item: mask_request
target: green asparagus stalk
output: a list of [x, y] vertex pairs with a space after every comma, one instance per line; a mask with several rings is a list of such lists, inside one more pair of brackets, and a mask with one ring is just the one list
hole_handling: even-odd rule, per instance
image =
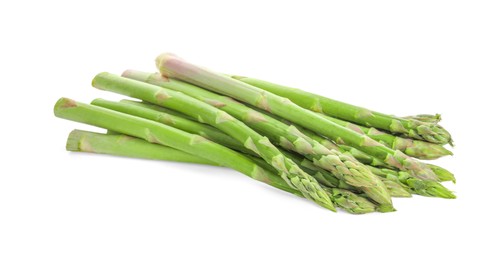
[[408, 171], [418, 178], [429, 180], [437, 180], [436, 175], [424, 164], [410, 157], [399, 151], [391, 149], [367, 136], [336, 124], [318, 115], [317, 113], [304, 109], [287, 99], [237, 80], [218, 74], [191, 64], [173, 55], [167, 54], [162, 54], [156, 60], [157, 65], [162, 75], [179, 79], [234, 98], [272, 113], [323, 135], [339, 143], [343, 143], [352, 146], [399, 168], [399, 169]]
[[[155, 143], [168, 146], [200, 157], [225, 167], [231, 168], [247, 175], [252, 178], [266, 183], [282, 190], [291, 190], [291, 188], [283, 182], [279, 176], [267, 174], [263, 168], [259, 167], [252, 161], [243, 155], [236, 152], [228, 148], [210, 141], [200, 136], [187, 133], [172, 127], [145, 119], [133, 116], [96, 106], [84, 104], [67, 98], [62, 98], [57, 101], [54, 108], [54, 112], [57, 117], [87, 124], [107, 129], [145, 140], [151, 143]], [[87, 142], [80, 142], [80, 149], [89, 150], [93, 148], [86, 148]]]
[[[102, 134], [78, 130], [74, 130], [69, 135], [67, 141], [67, 150], [70, 151], [96, 153], [137, 158], [202, 164], [209, 165], [220, 166], [219, 164], [203, 158], [189, 154], [173, 148], [161, 145], [153, 144], [137, 138], [125, 135], [117, 134]], [[351, 192], [340, 189], [324, 188], [331, 198], [334, 204], [347, 211], [354, 214], [370, 213], [375, 211], [375, 205], [363, 198]], [[270, 179], [282, 183], [277, 185], [284, 188], [283, 190], [298, 196], [303, 196], [298, 191], [292, 188], [282, 179], [271, 172], [274, 171], [273, 167], [270, 171], [263, 171]], [[256, 158], [257, 160], [261, 160], [263, 164], [268, 165], [263, 160]]]
[[158, 74], [153, 74], [137, 71], [129, 70], [123, 73], [124, 77], [130, 78], [159, 86], [175, 91], [179, 91], [183, 93], [222, 110], [228, 113], [232, 116], [242, 121], [258, 132], [270, 138], [272, 142], [286, 149], [292, 150], [305, 156], [321, 167], [328, 170], [340, 179], [345, 181], [351, 185], [359, 188], [378, 203], [391, 205], [391, 199], [389, 194], [381, 180], [372, 174], [370, 170], [366, 168], [351, 157], [346, 156], [341, 153], [327, 149], [318, 143], [305, 136], [293, 126], [289, 126], [271, 117], [237, 102], [227, 97], [216, 94], [184, 82], [173, 79], [167, 79]]
[[245, 77], [233, 76], [233, 78], [267, 91], [287, 98], [302, 107], [307, 109], [343, 119], [357, 124], [389, 131], [398, 134], [402, 134], [414, 139], [423, 140], [434, 143], [444, 144], [452, 142], [450, 134], [441, 127], [430, 123], [412, 119], [402, 118], [373, 111], [367, 109], [342, 102], [304, 91], [279, 85], [261, 80]]
[[453, 154], [453, 153], [441, 145], [432, 143], [395, 136], [378, 130], [372, 127], [370, 128], [358, 125], [339, 119], [323, 115], [322, 116], [331, 121], [342, 126], [349, 128], [359, 133], [364, 134], [377, 141], [378, 141], [395, 150], [399, 150], [410, 156], [420, 159], [425, 159], [427, 160], [436, 159], [440, 157]]
[[108, 73], [100, 73], [93, 80], [92, 85], [99, 89], [110, 91], [136, 98], [179, 111], [192, 117], [199, 118], [199, 121], [209, 124], [234, 138], [250, 150], [255, 152], [278, 171], [283, 179], [288, 182], [291, 186], [299, 190], [307, 198], [326, 208], [333, 210], [335, 209], [328, 195], [314, 178], [301, 170], [296, 164], [286, 157], [265, 137], [259, 134], [240, 121], [231, 116], [227, 113], [212, 106], [179, 92], [174, 91], [138, 81], [125, 78]]
[[[197, 156], [172, 148], [162, 145], [151, 143], [141, 139], [116, 132], [111, 134], [103, 134], [80, 130], [74, 130], [68, 135], [66, 146], [66, 151], [72, 151], [92, 153], [105, 154], [126, 157], [179, 162], [219, 166], [221, 165], [210, 160]], [[285, 184], [282, 184], [283, 190], [301, 196], [299, 192]], [[271, 177], [272, 181], [278, 179], [283, 183], [282, 179], [275, 177]]]

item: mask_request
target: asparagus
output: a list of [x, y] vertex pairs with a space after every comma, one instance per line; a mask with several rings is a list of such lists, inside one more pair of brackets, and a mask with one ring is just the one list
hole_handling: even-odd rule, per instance
[[235, 101], [227, 97], [216, 94], [184, 82], [173, 79], [167, 79], [158, 74], [153, 74], [137, 71], [129, 70], [123, 73], [124, 77], [130, 78], [163, 87], [170, 90], [182, 92], [201, 101], [219, 108], [234, 117], [242, 121], [258, 132], [270, 138], [271, 141], [285, 148], [299, 153], [305, 156], [311, 160], [317, 165], [328, 170], [338, 177], [351, 185], [359, 188], [378, 203], [391, 205], [391, 199], [389, 194], [381, 180], [372, 174], [370, 170], [366, 168], [355, 160], [336, 151], [330, 151], [318, 143], [304, 135], [293, 126], [289, 126], [269, 116], [259, 112]]
[[162, 88], [149, 84], [125, 78], [108, 73], [100, 73], [93, 80], [92, 85], [99, 89], [110, 91], [140, 99], [179, 111], [190, 116], [199, 118], [199, 121], [209, 124], [234, 138], [246, 147], [261, 156], [265, 161], [273, 166], [280, 173], [281, 177], [293, 187], [297, 189], [307, 198], [328, 209], [335, 210], [335, 209], [328, 195], [314, 178], [301, 170], [296, 164], [282, 154], [266, 137], [259, 134], [227, 113], [212, 106], [205, 103], [201, 102], [182, 93]]
[[402, 134], [415, 139], [424, 140], [434, 143], [444, 144], [452, 142], [450, 134], [444, 129], [435, 124], [407, 118], [402, 118], [373, 111], [360, 107], [349, 104], [297, 89], [287, 87], [261, 80], [245, 77], [233, 76], [233, 78], [267, 91], [288, 98], [292, 101], [300, 106], [310, 110], [319, 112], [353, 122], [358, 124], [385, 130], [398, 134]]
[[[102, 134], [78, 130], [74, 130], [69, 135], [67, 141], [67, 150], [79, 152], [97, 153], [138, 158], [168, 161], [183, 162], [219, 166], [219, 164], [209, 160], [183, 152], [173, 148], [161, 145], [153, 144], [137, 138], [125, 135], [117, 134]], [[375, 212], [375, 205], [367, 200], [349, 191], [342, 189], [324, 188], [334, 203], [339, 207], [351, 213], [356, 214]], [[286, 182], [272, 173], [275, 169], [271, 168], [272, 172], [267, 170], [263, 172], [272, 180], [283, 183], [279, 186], [284, 188], [283, 190], [298, 196], [303, 196], [298, 191], [288, 186]], [[268, 165], [263, 160], [263, 164]]]
[[453, 154], [453, 153], [441, 145], [422, 141], [399, 137], [378, 130], [372, 127], [370, 128], [358, 125], [339, 119], [323, 115], [322, 116], [335, 123], [351, 129], [362, 134], [365, 134], [371, 138], [384, 144], [392, 149], [399, 150], [410, 156], [421, 159], [436, 159], [440, 157]]
[[[57, 117], [74, 121], [84, 123], [118, 132], [145, 140], [149, 142], [169, 146], [205, 159], [214, 162], [219, 165], [234, 169], [252, 178], [266, 183], [282, 190], [291, 190], [288, 184], [286, 186], [279, 176], [267, 174], [263, 168], [259, 167], [250, 159], [228, 148], [210, 141], [201, 136], [190, 134], [163, 124], [96, 106], [84, 104], [67, 98], [61, 98], [56, 103], [54, 109], [54, 113]], [[79, 144], [82, 149], [92, 150], [91, 146], [86, 148], [87, 143], [84, 141]]]
[[[180, 162], [218, 166], [222, 166], [216, 162], [175, 149], [165, 146], [148, 142], [138, 138], [121, 134], [117, 132], [113, 133], [103, 134], [80, 130], [72, 130], [67, 138], [66, 149], [68, 151], [94, 153], [136, 158]], [[302, 194], [286, 185], [280, 185], [287, 191], [296, 194]], [[271, 177], [272, 180], [281, 179], [275, 177]]]
[[191, 64], [171, 54], [162, 54], [156, 58], [157, 66], [163, 76], [178, 78], [182, 80], [205, 88], [215, 92], [229, 96], [277, 115], [295, 123], [319, 133], [339, 143], [344, 143], [354, 147], [397, 167], [402, 170], [407, 170], [418, 178], [428, 180], [437, 180], [437, 177], [428, 166], [410, 157], [399, 151], [394, 150], [383, 145], [366, 136], [344, 127], [338, 125], [318, 115], [317, 113], [304, 109], [287, 99], [237, 80], [218, 74]]

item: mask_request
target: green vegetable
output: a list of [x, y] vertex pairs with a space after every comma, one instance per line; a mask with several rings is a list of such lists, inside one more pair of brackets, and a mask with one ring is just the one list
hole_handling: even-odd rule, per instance
[[[402, 118], [373, 111], [367, 109], [331, 99], [301, 90], [287, 87], [261, 80], [245, 77], [234, 76], [233, 78], [262, 89], [289, 99], [300, 106], [310, 110], [323, 113], [327, 115], [339, 118], [362, 125], [385, 130], [398, 134], [402, 134], [414, 139], [425, 140], [429, 142], [442, 144], [451, 143], [452, 141], [450, 134], [444, 129], [433, 123], [423, 122], [423, 115], [422, 121], [406, 118]], [[430, 120], [430, 116], [426, 117]]]
[[187, 83], [172, 79], [167, 79], [157, 74], [152, 74], [130, 70], [123, 73], [125, 77], [147, 82], [168, 89], [181, 92], [208, 104], [219, 108], [245, 123], [252, 128], [261, 134], [270, 138], [272, 142], [303, 155], [311, 160], [317, 165], [332, 172], [335, 176], [353, 186], [357, 187], [365, 192], [370, 197], [379, 203], [384, 204], [392, 204], [390, 195], [386, 189], [384, 184], [365, 167], [354, 159], [335, 151], [331, 151], [304, 135], [293, 126], [289, 126], [271, 117], [239, 103], [227, 97], [221, 96]]

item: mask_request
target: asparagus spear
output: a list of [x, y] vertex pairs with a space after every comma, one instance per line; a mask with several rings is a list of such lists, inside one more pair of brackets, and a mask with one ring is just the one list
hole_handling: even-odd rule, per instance
[[259, 112], [235, 101], [227, 97], [216, 94], [184, 82], [173, 79], [167, 79], [158, 74], [153, 74], [137, 71], [129, 70], [123, 73], [124, 77], [130, 78], [160, 86], [167, 89], [182, 92], [201, 101], [219, 108], [245, 123], [258, 132], [270, 138], [271, 141], [285, 148], [299, 153], [305, 156], [311, 160], [317, 165], [330, 171], [340, 179], [345, 181], [349, 184], [359, 188], [364, 191], [367, 195], [379, 203], [391, 205], [391, 199], [389, 194], [381, 180], [372, 174], [370, 170], [365, 167], [354, 159], [336, 151], [332, 151], [304, 135], [293, 126], [289, 126], [269, 116]]
[[[223, 166], [215, 162], [172, 148], [162, 145], [151, 143], [135, 137], [121, 134], [117, 132], [105, 134], [97, 133], [77, 129], [70, 132], [67, 139], [66, 150], [71, 151], [94, 153], [136, 158], [179, 162], [200, 164], [216, 166]], [[282, 185], [279, 187], [284, 187], [284, 190], [301, 196], [299, 192], [287, 185]], [[282, 179], [275, 177], [271, 177], [272, 181], [278, 179], [283, 183]]]
[[[183, 131], [152, 121], [118, 112], [100, 107], [85, 104], [66, 98], [62, 98], [57, 101], [54, 108], [54, 112], [57, 117], [74, 121], [88, 124], [143, 139], [151, 143], [156, 143], [172, 147], [191, 154], [195, 155], [223, 166], [231, 168], [247, 175], [255, 179], [266, 183], [283, 190], [292, 190], [289, 186], [284, 185], [279, 176], [266, 174], [264, 169], [258, 166], [248, 158], [228, 148], [210, 141], [200, 136], [187, 133]], [[92, 149], [86, 148], [87, 142], [80, 142], [80, 149]]]
[[157, 65], [162, 75], [179, 79], [234, 98], [277, 115], [295, 123], [319, 133], [339, 143], [344, 143], [359, 149], [401, 169], [409, 171], [418, 178], [429, 180], [437, 180], [436, 175], [424, 164], [410, 157], [399, 151], [394, 150], [383, 145], [366, 136], [349, 129], [336, 124], [318, 115], [317, 113], [304, 109], [287, 99], [237, 80], [212, 72], [189, 63], [171, 54], [162, 54], [156, 58]]
[[372, 127], [370, 128], [358, 125], [339, 119], [323, 115], [322, 116], [331, 121], [360, 133], [365, 134], [371, 138], [384, 144], [392, 149], [399, 150], [410, 156], [421, 159], [428, 159], [426, 160], [435, 159], [447, 155], [452, 155], [453, 153], [441, 145], [422, 141], [399, 137], [378, 130]]
[[297, 89], [287, 87], [261, 80], [245, 77], [234, 76], [232, 77], [246, 83], [281, 96], [288, 98], [295, 103], [305, 108], [356, 123], [358, 124], [385, 130], [398, 134], [403, 134], [409, 137], [434, 143], [444, 144], [452, 142], [450, 134], [443, 128], [431, 123], [388, 115], [349, 104]]
[[328, 195], [314, 178], [301, 170], [296, 164], [286, 157], [265, 137], [259, 134], [240, 121], [231, 116], [227, 113], [212, 106], [197, 100], [179, 92], [162, 88], [149, 84], [125, 78], [108, 73], [100, 73], [93, 80], [92, 85], [96, 88], [130, 96], [173, 109], [191, 116], [199, 118], [199, 121], [209, 124], [234, 138], [246, 147], [261, 156], [267, 163], [271, 164], [290, 185], [300, 191], [307, 198], [328, 209], [334, 210], [334, 207]]
[[[196, 156], [192, 155], [170, 147], [150, 143], [134, 137], [118, 134], [102, 134], [78, 130], [74, 130], [69, 135], [67, 141], [67, 150], [81, 152], [97, 153], [138, 158], [169, 161], [193, 163], [220, 166], [218, 163]], [[358, 214], [373, 212], [375, 211], [375, 205], [367, 200], [349, 191], [339, 189], [325, 188], [333, 203], [351, 213]], [[272, 167], [271, 171], [265, 170], [264, 174], [268, 176], [270, 180], [280, 182], [276, 185], [284, 190], [298, 196], [303, 196], [298, 191], [292, 188], [282, 179], [271, 172], [275, 171]], [[266, 162], [262, 161], [266, 166]]]

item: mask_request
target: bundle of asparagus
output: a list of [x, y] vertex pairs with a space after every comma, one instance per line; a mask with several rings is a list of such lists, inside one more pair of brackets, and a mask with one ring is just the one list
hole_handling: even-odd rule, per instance
[[100, 72], [91, 83], [96, 88], [121, 94], [141, 101], [123, 100], [118, 102], [98, 99], [86, 104], [62, 97], [55, 105], [54, 113], [58, 117], [107, 129], [107, 135], [79, 130], [72, 131], [67, 140], [67, 150], [160, 160], [203, 164], [227, 167], [282, 190], [310, 200], [334, 212], [338, 207], [355, 214], [394, 211], [391, 197], [409, 197], [413, 194], [444, 198], [455, 198], [454, 194], [442, 185], [443, 181], [455, 181], [453, 174], [438, 166], [422, 162], [417, 159], [433, 159], [452, 154], [444, 145], [452, 142], [450, 134], [438, 124], [441, 118], [437, 115], [424, 115], [397, 117], [373, 111], [303, 91], [252, 78], [216, 73], [189, 63], [172, 54], [161, 54], [155, 61], [160, 74], [126, 70], [121, 76]]

